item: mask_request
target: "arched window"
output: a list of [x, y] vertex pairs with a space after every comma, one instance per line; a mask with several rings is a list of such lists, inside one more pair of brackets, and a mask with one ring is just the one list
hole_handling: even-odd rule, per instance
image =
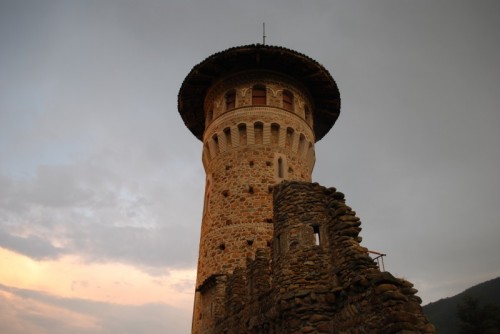
[[215, 135], [212, 138], [213, 145], [214, 151], [214, 156], [218, 154], [219, 152], [219, 143], [217, 134], [213, 134]]
[[290, 111], [293, 111], [293, 95], [290, 91], [286, 90], [284, 90], [282, 95], [283, 99], [283, 108]]
[[305, 119], [307, 124], [310, 125], [311, 125], [312, 117], [311, 113], [308, 107], [306, 105], [305, 108]]
[[254, 125], [254, 132], [255, 144], [262, 144], [263, 142], [263, 123], [259, 122], [256, 122]]
[[314, 148], [312, 143], [309, 143], [308, 152], [306, 158], [307, 164], [310, 170], [312, 170], [313, 166], [314, 166], [315, 158]]
[[210, 149], [208, 143], [205, 144], [205, 149], [206, 155], [208, 160], [211, 160], [211, 154]]
[[247, 139], [246, 124], [242, 123], [238, 125], [239, 144], [241, 146], [247, 145]]
[[302, 134], [300, 134], [299, 139], [298, 155], [302, 157], [304, 155], [305, 145], [305, 136]]
[[205, 192], [205, 199], [203, 211], [203, 215], [205, 215], [207, 212], [209, 208], [210, 192], [210, 182], [207, 178]]
[[255, 105], [266, 105], [266, 87], [262, 85], [254, 85], [252, 89], [252, 104]]
[[279, 143], [279, 134], [280, 128], [279, 124], [275, 123], [272, 123], [271, 126], [271, 144], [276, 145], [280, 144]]
[[232, 90], [228, 91], [225, 96], [226, 108], [226, 112], [235, 108], [235, 100], [236, 92], [233, 88]]
[[321, 240], [320, 227], [315, 225], [314, 227], [313, 225], [313, 229], [315, 245], [319, 245], [321, 244]]
[[228, 148], [232, 147], [232, 139], [231, 134], [231, 130], [228, 126], [228, 128], [224, 129], [224, 132], [226, 140], [226, 145]]
[[294, 135], [294, 131], [293, 129], [289, 127], [286, 132], [286, 147], [290, 148], [291, 150], [293, 143]]

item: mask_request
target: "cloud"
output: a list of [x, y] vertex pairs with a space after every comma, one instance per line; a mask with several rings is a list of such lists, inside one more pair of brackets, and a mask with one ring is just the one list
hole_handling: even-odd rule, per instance
[[137, 305], [124, 305], [112, 303], [95, 302], [76, 298], [62, 298], [28, 289], [18, 289], [0, 284], [0, 329], [1, 333], [18, 334], [24, 333], [37, 334], [65, 334], [69, 333], [80, 334], [90, 333], [95, 334], [106, 333], [187, 333], [190, 329], [185, 325], [190, 322], [185, 311], [165, 304], [156, 303]]
[[[26, 289], [38, 289], [36, 278], [44, 272], [47, 285], [61, 286], [52, 295], [67, 293], [63, 299], [22, 294], [20, 290], [3, 289], [2, 313], [13, 321], [0, 321], [0, 326], [16, 325], [20, 332], [92, 332], [123, 333], [144, 321], [156, 326], [151, 332], [189, 333], [189, 326], [163, 328], [179, 319], [188, 324], [190, 309], [180, 314], [156, 304], [121, 308], [105, 300], [98, 286], [123, 294], [122, 299], [140, 297], [142, 282], [170, 289], [170, 296], [192, 292], [193, 280], [178, 273], [193, 272], [199, 239], [204, 178], [201, 162], [201, 143], [188, 132], [176, 110], [179, 85], [192, 67], [210, 54], [237, 45], [261, 42], [261, 21], [266, 21], [267, 43], [297, 49], [323, 64], [338, 82], [342, 98], [342, 113], [333, 130], [317, 145], [314, 181], [340, 188], [363, 221], [364, 245], [388, 254], [385, 267], [414, 281], [426, 302], [462, 291], [467, 286], [498, 275], [498, 225], [500, 116], [497, 105], [500, 49], [497, 42], [499, 1], [486, 1], [479, 6], [467, 1], [455, 1], [453, 8], [444, 3], [414, 2], [395, 7], [392, 1], [311, 3], [259, 1], [236, 5], [225, 0], [199, 4], [194, 1], [168, 2], [154, 0], [139, 4], [133, 1], [79, 2], [44, 1], [1, 2], [0, 9], [0, 246], [30, 257], [11, 265], [2, 267], [2, 275]], [[91, 327], [70, 328], [69, 323], [40, 311], [46, 305], [68, 309], [67, 318]], [[95, 303], [80, 300], [84, 291], [99, 300]], [[109, 271], [138, 279], [134, 282], [113, 277]], [[32, 318], [16, 313], [16, 304]], [[97, 279], [104, 272], [113, 279]], [[73, 269], [81, 275], [66, 275]], [[183, 279], [168, 281], [177, 274]], [[168, 296], [151, 288], [157, 295]]]
[[[123, 150], [110, 150], [106, 146], [94, 148], [91, 155], [66, 164], [39, 165], [31, 177], [17, 178], [0, 172], [0, 245], [35, 258], [56, 258], [62, 255], [75, 254], [97, 261], [123, 261], [147, 268], [156, 266], [187, 267], [196, 261], [196, 247], [201, 217], [203, 180], [201, 176], [201, 163], [194, 164], [180, 157], [171, 158], [171, 154], [165, 155], [151, 153], [148, 149], [143, 150], [136, 144]], [[198, 197], [198, 204], [193, 207], [191, 200]], [[130, 160], [128, 154], [136, 155], [137, 159]]]
[[[144, 183], [120, 181], [118, 177], [106, 177], [110, 172], [103, 168], [86, 168], [82, 165], [68, 165], [66, 166], [42, 166], [33, 179], [21, 180], [11, 180], [3, 177], [2, 200], [0, 200], [0, 245], [37, 259], [56, 258], [62, 255], [78, 254], [91, 260], [102, 261], [122, 261], [146, 267], [161, 266], [189, 266], [195, 261], [197, 234], [192, 231], [200, 223], [196, 213], [202, 209], [191, 210], [186, 197], [175, 196], [171, 191], [176, 191], [163, 182], [164, 190], [156, 178], [144, 178]], [[175, 186], [183, 188], [182, 192], [186, 192], [186, 184], [179, 183]], [[175, 178], [181, 182], [183, 178]]]
[[26, 238], [20, 237], [6, 233], [0, 233], [0, 245], [5, 248], [21, 253], [25, 254], [29, 254], [29, 256], [37, 260], [40, 260], [52, 258], [58, 258], [63, 252], [63, 250], [53, 246], [48, 240], [38, 237], [32, 237]]
[[154, 267], [153, 273], [146, 272], [139, 267], [117, 262], [109, 263], [87, 262], [83, 259], [75, 256], [65, 256], [55, 260], [36, 260], [8, 250], [0, 248], [0, 254], [4, 270], [0, 271], [0, 283], [20, 289], [30, 289], [65, 298], [80, 298], [88, 300], [126, 304], [164, 303], [190, 310], [192, 303], [192, 294], [195, 277], [195, 269], [178, 269], [158, 266]]

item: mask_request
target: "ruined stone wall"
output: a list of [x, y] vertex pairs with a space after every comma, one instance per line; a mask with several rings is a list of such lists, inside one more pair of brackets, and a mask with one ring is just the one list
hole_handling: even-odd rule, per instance
[[273, 263], [272, 270], [273, 283], [276, 288], [273, 295], [281, 323], [276, 333], [310, 333], [331, 333], [334, 308], [336, 281], [332, 279], [331, 254], [325, 232], [329, 217], [325, 209], [325, 193], [318, 191], [311, 191], [311, 183], [294, 183], [288, 187], [278, 186], [275, 191], [274, 206], [274, 244], [272, 250]]
[[258, 250], [255, 260], [249, 260], [246, 270], [238, 269], [228, 279], [226, 290], [225, 313], [216, 324], [216, 333], [274, 333], [278, 334], [295, 333], [434, 333], [434, 328], [422, 313], [420, 298], [415, 295], [417, 291], [409, 281], [396, 278], [387, 272], [382, 272], [369, 256], [367, 249], [360, 245], [360, 221], [353, 210], [346, 205], [343, 194], [335, 189], [305, 182], [285, 182], [276, 187], [274, 194], [274, 230], [272, 252], [267, 249]]
[[212, 275], [196, 293], [202, 293], [207, 302], [199, 304], [199, 315], [201, 315], [198, 320], [199, 328], [205, 329], [201, 332], [208, 334], [216, 334], [215, 328], [215, 324], [223, 320], [222, 318], [225, 314], [224, 305], [226, 297], [226, 287], [227, 275]]

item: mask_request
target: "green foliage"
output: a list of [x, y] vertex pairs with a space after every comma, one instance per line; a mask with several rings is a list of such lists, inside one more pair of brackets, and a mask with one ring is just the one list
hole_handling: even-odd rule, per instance
[[490, 303], [481, 306], [480, 301], [476, 298], [469, 296], [465, 296], [457, 308], [457, 314], [460, 321], [460, 334], [500, 334], [500, 308]]
[[[438, 334], [456, 334], [460, 332], [460, 326], [461, 322], [458, 315], [458, 307], [464, 300], [465, 296], [470, 296], [476, 299], [484, 305], [488, 304], [495, 305], [498, 309], [500, 306], [500, 276], [498, 278], [476, 285], [455, 296], [439, 300], [439, 301], [425, 305], [423, 308], [424, 313], [435, 327]], [[477, 334], [481, 333], [473, 333]]]

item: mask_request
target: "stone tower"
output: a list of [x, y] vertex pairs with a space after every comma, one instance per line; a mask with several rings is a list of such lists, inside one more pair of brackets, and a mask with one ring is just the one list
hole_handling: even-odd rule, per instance
[[324, 136], [334, 124], [340, 112], [340, 97], [335, 81], [324, 67], [305, 55], [285, 48], [258, 44], [231, 48], [212, 55], [193, 68], [183, 82], [178, 99], [178, 109], [186, 125], [195, 136], [203, 142], [202, 160], [206, 174], [206, 183], [193, 316], [192, 333], [212, 333], [216, 322], [224, 315], [224, 302], [227, 277], [237, 268], [245, 268], [248, 259], [255, 259], [257, 249], [270, 249], [273, 232], [273, 186], [284, 180], [310, 181], [315, 161], [314, 143]]

